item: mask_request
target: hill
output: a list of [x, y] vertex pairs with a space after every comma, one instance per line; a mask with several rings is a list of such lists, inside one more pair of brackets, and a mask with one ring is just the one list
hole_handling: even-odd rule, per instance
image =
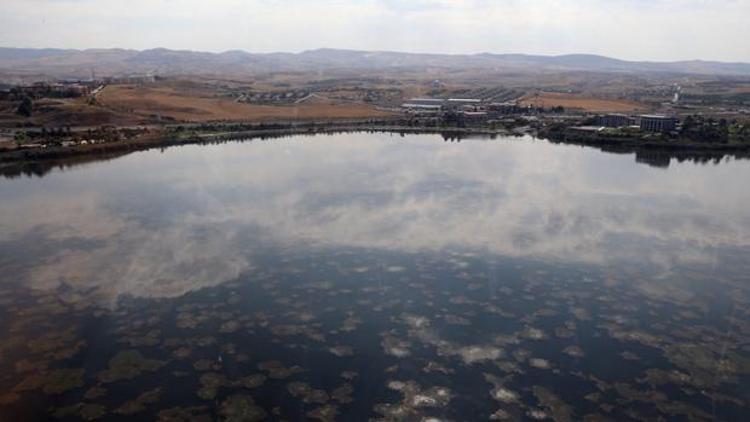
[[705, 61], [657, 62], [635, 62], [594, 55], [580, 54], [553, 56], [545, 56], [518, 54], [494, 54], [486, 53], [466, 55], [404, 53], [400, 52], [327, 49], [310, 50], [299, 53], [250, 53], [238, 50], [214, 53], [159, 48], [141, 51], [122, 49], [98, 49], [76, 50], [0, 48], [0, 73], [11, 75], [34, 74], [57, 78], [87, 78], [93, 70], [100, 76], [121, 76], [130, 74], [179, 75], [208, 75], [243, 76], [279, 72], [339, 71], [366, 69], [375, 71], [420, 70], [486, 70], [533, 73], [548, 73], [578, 71], [616, 73], [687, 74], [733, 76], [750, 76], [750, 64]]

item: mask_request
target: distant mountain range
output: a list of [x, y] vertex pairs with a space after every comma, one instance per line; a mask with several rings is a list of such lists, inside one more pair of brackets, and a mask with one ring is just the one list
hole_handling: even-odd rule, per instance
[[416, 70], [424, 69], [453, 70], [468, 69], [525, 72], [569, 72], [573, 71], [635, 73], [655, 73], [750, 76], [750, 63], [730, 63], [698, 60], [673, 62], [639, 62], [620, 60], [596, 55], [578, 54], [554, 56], [545, 56], [518, 54], [493, 54], [487, 53], [468, 55], [429, 54], [328, 49], [319, 49], [295, 53], [265, 53], [259, 54], [236, 50], [219, 53], [199, 52], [158, 48], [143, 51], [122, 49], [92, 49], [84, 50], [0, 48], [0, 72], [8, 74], [31, 74], [62, 78], [85, 78], [91, 75], [92, 69], [100, 76], [130, 75], [148, 73], [158, 75], [252, 75], [272, 72], [289, 71]]

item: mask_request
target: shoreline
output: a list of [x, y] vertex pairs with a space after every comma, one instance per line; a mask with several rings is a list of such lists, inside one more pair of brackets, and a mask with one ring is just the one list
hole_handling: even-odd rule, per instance
[[298, 124], [272, 128], [263, 128], [235, 131], [208, 131], [204, 133], [187, 133], [190, 129], [175, 132], [174, 128], [165, 127], [151, 134], [130, 140], [82, 145], [19, 149], [0, 151], [0, 164], [14, 162], [51, 160], [94, 155], [103, 155], [141, 151], [157, 148], [185, 145], [194, 145], [212, 142], [249, 139], [350, 132], [382, 132], [412, 134], [454, 134], [458, 136], [484, 135], [489, 136], [514, 136], [513, 132], [503, 129], [477, 128], [443, 128], [419, 126], [407, 126], [388, 124], [375, 124], [368, 122], [349, 122], [342, 123], [320, 123]]
[[[365, 121], [326, 122], [246, 124], [242, 123], [228, 123], [180, 125], [158, 128], [152, 133], [130, 140], [82, 145], [19, 149], [0, 151], [0, 167], [15, 164], [83, 158], [99, 156], [103, 159], [139, 151], [183, 145], [197, 145], [207, 143], [248, 139], [262, 139], [287, 136], [353, 132], [376, 132], [406, 134], [442, 134], [448, 139], [460, 139], [471, 136], [521, 136], [528, 135], [554, 143], [591, 147], [614, 153], [643, 153], [668, 154], [674, 157], [698, 158], [703, 156], [709, 159], [728, 155], [740, 158], [750, 158], [750, 144], [703, 144], [677, 141], [671, 142], [646, 140], [630, 138], [605, 138], [573, 137], [532, 129], [521, 131], [483, 127], [442, 127], [397, 125], [386, 121], [375, 122], [369, 120]], [[211, 125], [249, 127], [244, 130], [205, 130], [202, 134], [194, 129]]]
[[635, 161], [652, 166], [664, 168], [668, 167], [673, 159], [679, 161], [692, 161], [701, 163], [712, 162], [717, 162], [728, 157], [736, 159], [750, 159], [750, 143], [744, 144], [703, 144], [694, 142], [678, 141], [653, 141], [630, 138], [615, 138], [569, 137], [562, 135], [542, 132], [538, 134], [539, 138], [555, 144], [575, 145], [586, 148], [594, 148], [606, 153], [619, 154], [635, 154]]

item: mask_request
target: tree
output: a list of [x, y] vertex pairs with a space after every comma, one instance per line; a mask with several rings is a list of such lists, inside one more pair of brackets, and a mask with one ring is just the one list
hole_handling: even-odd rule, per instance
[[19, 131], [15, 133], [14, 138], [15, 141], [17, 146], [19, 147], [25, 142], [29, 139], [28, 134], [24, 131]]
[[740, 142], [750, 142], [750, 125], [746, 124], [742, 125], [739, 125], [737, 131], [736, 135], [736, 139]]
[[23, 116], [28, 117], [32, 116], [33, 108], [33, 104], [32, 99], [28, 96], [24, 96], [21, 101], [17, 109], [16, 113]]

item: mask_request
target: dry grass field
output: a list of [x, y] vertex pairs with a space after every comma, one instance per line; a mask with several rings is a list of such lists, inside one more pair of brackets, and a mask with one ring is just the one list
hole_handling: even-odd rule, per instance
[[390, 114], [365, 104], [338, 104], [334, 102], [322, 101], [306, 102], [301, 104], [285, 106], [255, 105], [235, 102], [229, 99], [221, 98], [206, 90], [198, 89], [181, 89], [171, 86], [149, 86], [113, 85], [105, 88], [98, 96], [99, 103], [116, 111], [137, 115], [143, 118], [151, 118], [155, 116], [164, 116], [184, 122], [231, 121], [254, 121], [306, 119], [362, 118], [384, 116]]
[[547, 108], [552, 107], [561, 106], [567, 109], [576, 109], [594, 113], [603, 112], [632, 112], [643, 111], [648, 108], [643, 104], [632, 101], [589, 97], [576, 94], [556, 93], [541, 93], [527, 95], [521, 99], [521, 105], [530, 105]]

